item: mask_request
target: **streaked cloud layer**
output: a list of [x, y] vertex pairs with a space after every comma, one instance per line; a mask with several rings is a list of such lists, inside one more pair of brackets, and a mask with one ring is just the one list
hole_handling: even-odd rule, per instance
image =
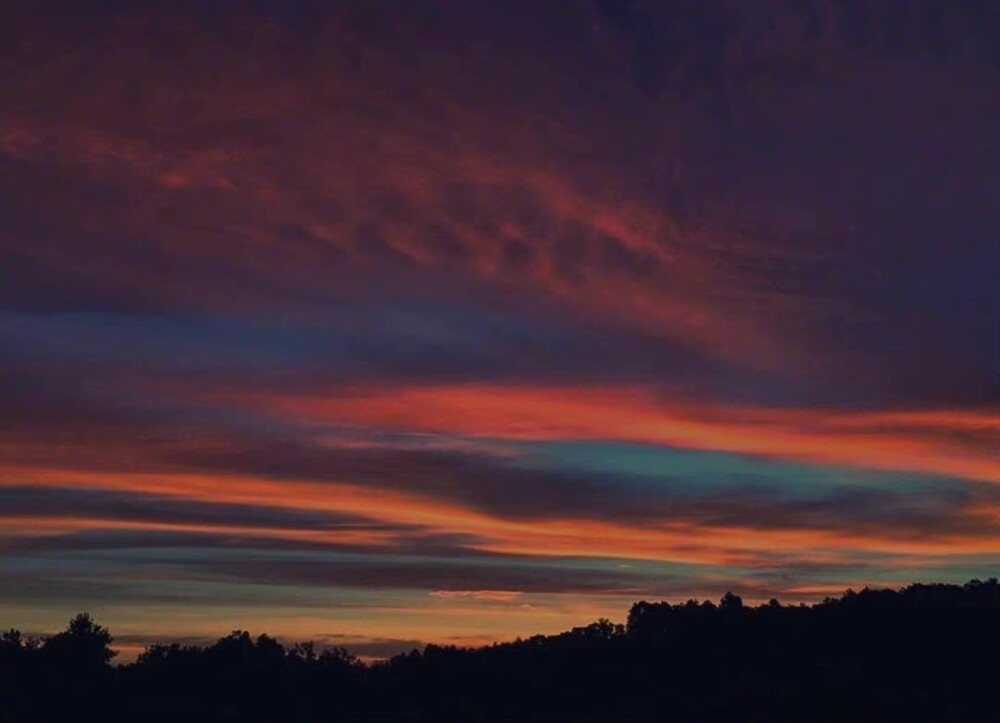
[[1000, 118], [997, 10], [977, 2], [865, 7], [835, 3], [578, 3], [315, 3], [45, 5], [20, 1], [4, 9], [0, 127], [0, 621], [42, 632], [87, 607], [136, 647], [153, 631], [165, 639], [202, 639], [242, 625], [292, 638], [313, 637], [378, 655], [425, 641], [477, 642], [565, 628], [602, 615], [617, 618], [636, 598], [714, 596], [730, 589], [751, 598], [815, 599], [851, 586], [996, 575], [1000, 562]]

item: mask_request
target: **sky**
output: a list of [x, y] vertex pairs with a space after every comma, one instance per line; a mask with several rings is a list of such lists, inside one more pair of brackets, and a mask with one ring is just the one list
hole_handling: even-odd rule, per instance
[[125, 659], [153, 640], [205, 642], [238, 628], [384, 656], [429, 642], [468, 645], [563, 630], [603, 617], [621, 622], [633, 601], [715, 598], [730, 590], [751, 601], [807, 602], [861, 587], [993, 577], [1000, 572], [1000, 11], [996, 2], [630, 1], [201, 2], [13, 2], [0, 13], [0, 628], [52, 633], [83, 609], [111, 628]]

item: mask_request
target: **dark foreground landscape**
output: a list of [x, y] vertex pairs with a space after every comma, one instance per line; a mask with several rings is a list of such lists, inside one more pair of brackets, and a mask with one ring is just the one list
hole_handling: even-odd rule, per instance
[[76, 616], [65, 631], [37, 642], [11, 629], [0, 641], [0, 721], [463, 721], [797, 721], [1000, 721], [1000, 586], [994, 578], [962, 585], [913, 585], [900, 591], [867, 589], [811, 606], [744, 606], [738, 597], [727, 594], [719, 603], [635, 603], [624, 626], [602, 620], [562, 634], [473, 649], [432, 646], [367, 666], [342, 649], [318, 649], [308, 643], [286, 647], [268, 636], [236, 631], [208, 647], [152, 645], [134, 664], [113, 666], [112, 635], [86, 615]]

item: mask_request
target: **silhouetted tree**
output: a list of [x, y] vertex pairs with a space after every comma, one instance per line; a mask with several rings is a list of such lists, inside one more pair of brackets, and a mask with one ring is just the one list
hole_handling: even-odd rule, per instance
[[48, 659], [61, 666], [71, 666], [78, 671], [104, 669], [116, 654], [110, 647], [113, 640], [108, 629], [96, 624], [88, 613], [81, 613], [70, 620], [66, 630], [46, 639], [43, 645], [43, 653]]
[[115, 653], [110, 647], [113, 640], [108, 630], [98, 624], [86, 613], [81, 613], [69, 621], [67, 629], [45, 639], [39, 647], [22, 646], [21, 661], [31, 671], [29, 679], [20, 682], [35, 697], [26, 711], [24, 703], [19, 704], [19, 710], [28, 717], [74, 720], [90, 720], [103, 717], [111, 706], [110, 694], [114, 683], [114, 670], [109, 664]]
[[188, 721], [317, 721], [430, 723], [504, 721], [628, 721], [673, 720], [688, 722], [808, 721], [834, 723], [845, 720], [995, 723], [1000, 719], [1000, 585], [994, 579], [962, 585], [913, 585], [902, 590], [863, 589], [813, 605], [782, 606], [776, 599], [756, 608], [729, 592], [718, 602], [639, 602], [632, 606], [625, 626], [603, 619], [559, 635], [541, 636], [475, 649], [432, 645], [367, 666], [343, 648], [321, 648], [308, 641], [285, 648], [277, 639], [238, 630], [208, 646], [152, 645], [132, 664], [111, 668], [110, 634], [85, 614], [73, 619], [67, 629], [38, 645], [12, 630], [0, 635], [0, 721], [49, 721], [94, 720], [181, 723]]
[[720, 609], [726, 611], [734, 611], [743, 609], [743, 603], [741, 598], [731, 592], [727, 592], [720, 600]]

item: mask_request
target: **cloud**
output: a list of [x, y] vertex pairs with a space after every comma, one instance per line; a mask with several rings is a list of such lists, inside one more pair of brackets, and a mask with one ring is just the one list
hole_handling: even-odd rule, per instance
[[997, 416], [989, 410], [918, 410], [903, 412], [857, 412], [832, 410], [743, 407], [662, 397], [655, 387], [577, 387], [466, 384], [462, 385], [350, 388], [331, 394], [212, 393], [220, 401], [245, 405], [252, 409], [326, 425], [351, 424], [377, 428], [520, 440], [616, 440], [699, 449], [711, 449], [886, 469], [906, 469], [995, 481], [1000, 480], [1000, 468], [990, 446], [1000, 428]]
[[[665, 340], [704, 356], [799, 378], [830, 376], [823, 388], [843, 388], [836, 370], [848, 361], [878, 375], [878, 385], [902, 381], [896, 370], [877, 370], [831, 340], [863, 334], [870, 345], [903, 332], [902, 309], [885, 308], [885, 275], [876, 290], [857, 268], [865, 253], [837, 259], [849, 229], [807, 228], [788, 217], [801, 200], [822, 211], [813, 195], [775, 210], [765, 224], [734, 210], [710, 179], [716, 170], [770, 208], [758, 177], [742, 179], [741, 163], [722, 170], [690, 101], [670, 95], [648, 110], [649, 126], [636, 115], [649, 102], [626, 95], [618, 100], [649, 156], [697, 171], [655, 182], [627, 143], [584, 113], [569, 116], [551, 96], [555, 79], [535, 67], [521, 94], [478, 95], [447, 58], [470, 50], [460, 40], [442, 39], [441, 54], [401, 69], [398, 53], [421, 47], [420, 35], [373, 19], [369, 32], [399, 50], [389, 53], [335, 12], [316, 27], [315, 41], [286, 54], [287, 28], [272, 24], [253, 41], [232, 25], [230, 42], [188, 43], [180, 58], [137, 40], [155, 22], [138, 10], [98, 31], [106, 36], [71, 102], [60, 117], [42, 117], [36, 109], [39, 89], [59, 68], [54, 58], [21, 77], [13, 91], [19, 100], [2, 120], [11, 181], [36, 173], [36, 187], [20, 181], [11, 190], [23, 194], [2, 246], [29, 278], [54, 279], [86, 305], [121, 297], [129, 308], [249, 310], [315, 315], [331, 304], [372, 292], [445, 296], [460, 283], [496, 290], [523, 310], [547, 306]], [[712, 64], [768, 61], [768, 45], [752, 46], [748, 27], [739, 32], [735, 61], [698, 40], [699, 33], [726, 37], [730, 11], [690, 9], [666, 21], [658, 10], [653, 26], [670, 27], [668, 49], [685, 54], [696, 86], [711, 87], [734, 69], [711, 71]], [[989, 378], [965, 352], [937, 371], [968, 387], [963, 396], [987, 389]], [[857, 319], [870, 310], [830, 313], [857, 297], [860, 284], [889, 321], [870, 335]], [[981, 268], [987, 248], [971, 227], [955, 245], [962, 268]], [[977, 281], [963, 310], [965, 322], [986, 329], [981, 303], [988, 288]], [[735, 133], [751, 134], [760, 122], [731, 89]], [[17, 284], [14, 305], [54, 303], [38, 284]], [[829, 139], [806, 137], [792, 144], [815, 153], [814, 166], [828, 167]], [[121, 67], [159, 78], [157, 84], [110, 84], [105, 80]], [[974, 193], [996, 182], [995, 172], [969, 156], [977, 177], [960, 183]], [[166, 37], [207, 32], [182, 14], [159, 30]], [[850, 325], [819, 340], [834, 364], [809, 353], [814, 328]], [[854, 104], [861, 89], [836, 87], [822, 107]], [[238, 44], [249, 42], [260, 60], [252, 79], [242, 64]], [[747, 174], [786, 172], [765, 156], [748, 160]], [[28, 17], [23, 31], [43, 48], [48, 29]], [[579, 152], [579, 139], [599, 136], [607, 147], [590, 157]], [[914, 370], [895, 396], [927, 388], [927, 379]], [[55, 209], [62, 228], [37, 209], [39, 194]], [[661, 195], [708, 200], [665, 208]], [[910, 286], [913, 275], [884, 269], [889, 282]], [[786, 114], [806, 113], [793, 98], [777, 97]], [[508, 71], [487, 59], [482, 70], [489, 79]], [[929, 244], [910, 249], [922, 272]], [[635, 8], [614, 21], [639, 29]], [[595, 42], [580, 26], [567, 44]], [[606, 100], [587, 97], [575, 101], [589, 109], [606, 106]], [[470, 12], [462, 15], [484, 33], [490, 25]], [[144, 203], [130, 203], [130, 188], [143, 188]], [[937, 334], [948, 334], [949, 324], [932, 320]], [[215, 67], [210, 86], [198, 67]], [[984, 210], [970, 195], [955, 202]], [[893, 110], [869, 105], [868, 114], [891, 114]], [[548, 122], [525, 123], [524, 113]], [[802, 234], [818, 238], [804, 248]], [[764, 78], [765, 89], [784, 84]]]
[[190, 501], [152, 495], [63, 488], [14, 487], [2, 486], [0, 490], [1, 518], [54, 518], [112, 520], [154, 524], [196, 525], [208, 528], [219, 527], [279, 529], [356, 530], [395, 532], [419, 531], [419, 528], [384, 526], [372, 519], [359, 516], [316, 512], [305, 509], [274, 508], [263, 505], [232, 505]]
[[436, 590], [430, 593], [434, 597], [445, 599], [466, 598], [476, 600], [505, 603], [516, 601], [523, 593], [519, 591], [497, 590]]

